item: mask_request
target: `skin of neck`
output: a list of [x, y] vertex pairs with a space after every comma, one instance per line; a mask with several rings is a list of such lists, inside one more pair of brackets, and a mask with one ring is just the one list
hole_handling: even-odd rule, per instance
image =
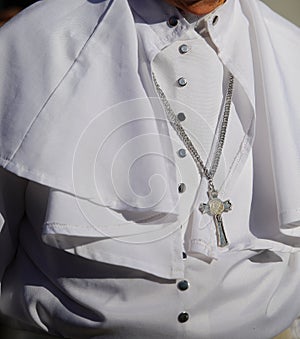
[[196, 1], [190, 0], [165, 0], [166, 2], [179, 8], [186, 12], [189, 12], [198, 15], [203, 15], [207, 14], [211, 12], [224, 3], [227, 0], [200, 0]]

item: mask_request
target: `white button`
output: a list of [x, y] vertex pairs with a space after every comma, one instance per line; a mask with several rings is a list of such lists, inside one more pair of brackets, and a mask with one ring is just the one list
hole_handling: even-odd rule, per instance
[[179, 157], [183, 158], [186, 157], [187, 154], [185, 149], [179, 149], [178, 152]]
[[187, 84], [187, 80], [184, 78], [182, 77], [178, 79], [178, 84], [182, 87], [186, 86]]
[[179, 48], [179, 52], [182, 54], [184, 54], [188, 52], [189, 50], [189, 49], [188, 45], [184, 44], [182, 44]]

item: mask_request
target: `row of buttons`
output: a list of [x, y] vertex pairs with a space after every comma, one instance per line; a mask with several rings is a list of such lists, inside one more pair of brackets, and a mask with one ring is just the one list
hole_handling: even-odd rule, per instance
[[[182, 280], [177, 283], [177, 288], [181, 291], [186, 291], [189, 287], [189, 282], [186, 280]], [[184, 323], [188, 321], [189, 319], [189, 315], [186, 311], [182, 312], [178, 315], [178, 320], [180, 323]]]
[[[184, 44], [183, 44], [179, 46], [179, 52], [182, 54], [186, 54], [190, 49], [188, 45]], [[183, 77], [182, 77], [177, 80], [179, 86], [183, 87], [187, 85], [187, 79], [186, 79]], [[185, 158], [187, 154], [186, 150], [184, 149], [179, 149], [177, 153], [180, 158]], [[177, 114], [177, 117], [180, 122], [182, 122], [186, 120], [186, 117], [184, 113], [182, 112], [181, 112]], [[184, 193], [186, 189], [186, 185], [183, 183], [181, 183], [178, 188], [178, 192], [180, 193]]]
[[[184, 44], [182, 44], [179, 48], [180, 53], [183, 54], [187, 53], [189, 50], [189, 49], [188, 45]], [[187, 80], [184, 78], [182, 77], [178, 79], [178, 84], [182, 87], [183, 87], [187, 85]], [[179, 112], [177, 116], [178, 120], [181, 122], [185, 121], [186, 117], [184, 113], [183, 112]], [[179, 149], [178, 152], [177, 151], [179, 157], [182, 158], [186, 157], [187, 153], [185, 149]], [[180, 193], [184, 193], [186, 189], [186, 185], [183, 183], [181, 183], [178, 188], [178, 192]]]
[[[186, 291], [189, 287], [189, 282], [186, 280], [182, 280], [177, 283], [177, 288], [181, 291]], [[178, 320], [180, 323], [184, 323], [188, 321], [189, 319], [189, 315], [186, 311], [182, 312], [178, 315]]]
[[[181, 291], [186, 291], [189, 287], [189, 282], [186, 280], [182, 280], [177, 283], [177, 288]], [[177, 319], [180, 323], [184, 323], [188, 321], [189, 319], [189, 315], [188, 313], [184, 311], [179, 314]], [[170, 16], [168, 23], [170, 27], [175, 27], [178, 23], [178, 18], [174, 16], [172, 16], [171, 18]], [[182, 44], [179, 48], [179, 52], [182, 54], [186, 54], [189, 50], [189, 48], [186, 44]], [[187, 85], [187, 80], [182, 77], [177, 80], [179, 81], [178, 82], [179, 86], [183, 87]], [[178, 155], [181, 159], [182, 158], [186, 157], [187, 154], [185, 149], [179, 149], [178, 151]], [[178, 192], [180, 193], [184, 193], [186, 189], [186, 185], [182, 182], [178, 187]], [[181, 113], [178, 113], [177, 117], [180, 122], [185, 121], [186, 117], [184, 113], [180, 112]], [[187, 254], [183, 253], [183, 259], [186, 259], [186, 255]]]

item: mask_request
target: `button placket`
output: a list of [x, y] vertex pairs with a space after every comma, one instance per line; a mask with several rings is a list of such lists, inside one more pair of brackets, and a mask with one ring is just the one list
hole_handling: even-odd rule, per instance
[[[182, 292], [188, 291], [189, 287], [189, 282], [184, 279], [177, 282], [177, 289]], [[181, 311], [183, 312], [179, 313], [177, 319], [179, 323], [186, 323], [189, 319], [189, 313], [185, 311]], [[183, 55], [189, 52], [190, 49], [188, 45], [184, 44], [181, 44], [178, 49], [179, 53]], [[180, 77], [177, 81], [177, 82], [180, 87], [184, 87], [186, 86], [188, 82], [186, 78], [182, 77]], [[186, 149], [182, 148], [177, 151], [177, 153], [180, 158], [184, 158], [188, 155]], [[186, 186], [184, 183], [180, 183], [178, 187], [178, 192], [181, 194], [185, 192], [186, 190]], [[177, 117], [180, 122], [184, 121], [186, 118], [185, 113], [181, 112], [177, 114]], [[187, 257], [185, 252], [182, 253], [183, 259], [184, 259], [188, 258]]]

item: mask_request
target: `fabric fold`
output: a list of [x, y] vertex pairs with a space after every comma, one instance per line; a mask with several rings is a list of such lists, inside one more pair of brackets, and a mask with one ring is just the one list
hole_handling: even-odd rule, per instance
[[[12, 75], [6, 71], [2, 84], [13, 83], [18, 85], [21, 89], [5, 95], [6, 90], [2, 89], [1, 108], [1, 165], [16, 174], [48, 186], [62, 190], [102, 205], [121, 210], [153, 211], [159, 213], [176, 213], [177, 200], [175, 167], [171, 152], [167, 154], [166, 149], [172, 150], [166, 133], [162, 133], [162, 127], [166, 124], [165, 117], [157, 111], [154, 113], [150, 102], [145, 93], [137, 73], [137, 40], [134, 22], [127, 19], [132, 16], [130, 9], [126, 3], [107, 1], [94, 4], [78, 1], [65, 13], [65, 17], [75, 10], [75, 14], [84, 6], [87, 16], [91, 21], [86, 32], [72, 26], [63, 29], [54, 42], [54, 46], [64, 44], [64, 51], [50, 45], [51, 53], [45, 53], [42, 65], [36, 66], [42, 68], [50, 60], [47, 69], [53, 72], [49, 86], [44, 85], [38, 90], [34, 84], [40, 82], [41, 73], [29, 78], [21, 71], [27, 67], [28, 59], [16, 59], [20, 55], [12, 53], [16, 35], [22, 30], [28, 33], [28, 25], [21, 16], [15, 32], [9, 31], [1, 49], [7, 57], [2, 60], [1, 69], [12, 70], [16, 64], [21, 80], [16, 73], [15, 78], [7, 80]], [[32, 8], [33, 16], [45, 16], [44, 5]], [[34, 41], [42, 50], [45, 44], [42, 34]], [[114, 22], [114, 30], [107, 35], [107, 26], [110, 22]], [[53, 52], [60, 56], [58, 63], [52, 60]], [[125, 49], [121, 42], [127, 40], [127, 36], [132, 36]], [[55, 27], [60, 22], [51, 22]], [[68, 53], [70, 49], [74, 50], [73, 54]], [[30, 55], [36, 58], [40, 61], [38, 56]], [[115, 44], [108, 43], [115, 40]], [[131, 60], [130, 64], [124, 60]], [[22, 119], [15, 118], [22, 115]], [[92, 13], [94, 7], [96, 14]]]
[[[178, 180], [173, 148], [169, 139], [169, 128], [163, 111], [156, 99], [151, 99], [145, 85], [152, 86], [142, 72], [150, 70], [138, 60], [141, 47], [137, 29], [149, 28], [141, 16], [143, 10], [139, 7], [139, 22], [135, 22], [132, 12], [136, 1], [99, 1], [72, 0], [72, 4], [63, 0], [60, 15], [51, 15], [51, 2], [40, 2], [30, 9], [32, 17], [42, 23], [36, 35], [27, 16], [19, 15], [12, 26], [10, 22], [1, 29], [0, 92], [0, 165], [22, 177], [70, 195], [93, 206], [106, 207], [113, 211], [132, 212], [141, 220], [151, 220], [157, 226], [161, 217], [167, 214], [174, 221], [178, 216]], [[279, 26], [273, 19], [274, 14], [257, 1], [233, 0], [225, 5], [240, 3], [240, 9], [251, 25], [242, 28], [250, 35], [235, 38], [233, 45], [222, 54], [224, 65], [230, 71], [233, 63], [245, 66], [234, 70], [237, 81], [250, 97], [253, 89], [246, 86], [245, 81], [249, 76], [249, 69], [254, 69], [255, 98], [251, 100], [256, 116], [256, 133], [254, 137], [254, 121], [244, 116], [242, 102], [234, 101], [242, 123], [247, 127], [244, 151], [241, 157], [244, 162], [255, 137], [253, 153], [254, 167], [253, 199], [250, 214], [250, 227], [247, 219], [244, 224], [234, 226], [231, 237], [236, 250], [252, 247], [268, 246], [293, 252], [299, 250], [300, 198], [299, 120], [296, 83], [300, 77], [299, 70], [287, 66], [297, 64], [300, 57], [298, 30], [284, 20]], [[152, 23], [153, 33], [142, 53], [150, 52], [143, 60], [151, 61], [155, 54], [168, 43], [181, 39], [187, 26], [185, 18], [179, 18], [178, 27], [171, 32], [164, 21]], [[78, 222], [62, 228], [66, 234], [60, 234], [57, 219], [53, 218], [45, 222], [45, 238], [52, 235], [82, 237], [84, 232], [75, 232]], [[250, 39], [254, 62], [242, 59], [243, 53], [233, 54], [235, 50], [245, 48], [244, 39]], [[143, 2], [144, 11], [161, 6], [160, 1]], [[97, 239], [99, 231], [88, 225], [88, 234]], [[166, 38], [160, 42], [156, 34], [169, 30]], [[231, 42], [230, 31], [224, 30], [224, 42]], [[209, 241], [211, 232], [202, 237]], [[229, 23], [220, 21], [219, 28]], [[49, 36], [49, 27], [55, 27]], [[34, 37], [29, 44], [28, 35]], [[197, 236], [194, 243], [202, 239]]]
[[[256, 59], [260, 61], [255, 66], [257, 104], [256, 105], [257, 116], [259, 120], [256, 125], [259, 132], [256, 133], [257, 143], [256, 154], [258, 154], [256, 168], [262, 169], [265, 157], [261, 152], [267, 148], [271, 156], [267, 162], [268, 168], [261, 176], [270, 184], [268, 176], [272, 175], [274, 190], [265, 195], [264, 192], [268, 192], [268, 185], [261, 181], [261, 192], [266, 200], [264, 204], [267, 208], [268, 200], [272, 198], [272, 193], [276, 196], [277, 213], [281, 230], [284, 234], [289, 229], [294, 228], [292, 235], [300, 237], [300, 190], [300, 163], [299, 159], [300, 149], [299, 135], [300, 117], [299, 106], [296, 101], [298, 94], [296, 84], [300, 76], [299, 69], [288, 67], [292, 64], [297, 65], [300, 55], [298, 28], [284, 19], [279, 17], [262, 3], [254, 2], [251, 6], [245, 1], [241, 1], [242, 7], [249, 19], [253, 28], [250, 34], [252, 48]], [[282, 21], [282, 25], [278, 25], [278, 20]], [[282, 49], [278, 46], [287, 46]], [[257, 147], [261, 147], [260, 152]]]

